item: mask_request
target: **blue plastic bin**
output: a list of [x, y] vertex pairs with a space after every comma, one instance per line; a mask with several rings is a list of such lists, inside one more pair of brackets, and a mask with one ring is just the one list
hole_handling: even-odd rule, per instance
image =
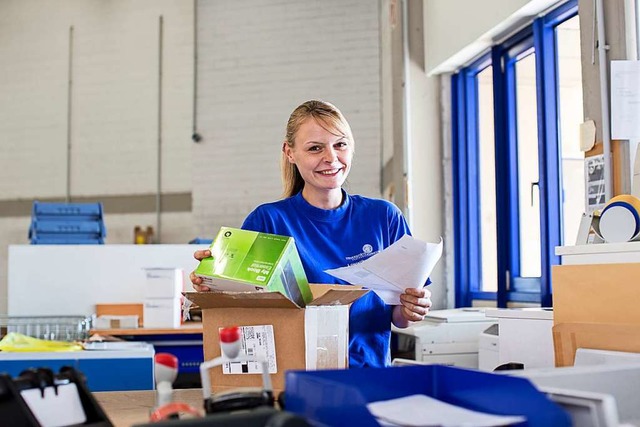
[[209, 245], [213, 242], [213, 239], [207, 238], [203, 238], [197, 237], [188, 242], [190, 244]]
[[526, 379], [438, 365], [318, 371], [287, 371], [285, 382], [285, 406], [287, 410], [305, 417], [316, 424], [332, 426], [379, 426], [366, 407], [367, 403], [397, 398], [417, 394], [422, 394], [469, 409], [499, 415], [519, 415], [527, 417], [527, 422], [518, 424], [519, 426], [562, 427], [571, 425], [570, 417], [565, 411], [540, 392]]
[[28, 234], [31, 244], [103, 244], [106, 233], [103, 216], [103, 208], [101, 203], [59, 203], [34, 201], [32, 209], [32, 219]]

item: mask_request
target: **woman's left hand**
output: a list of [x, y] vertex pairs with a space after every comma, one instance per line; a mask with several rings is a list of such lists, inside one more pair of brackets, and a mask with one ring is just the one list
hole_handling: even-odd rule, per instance
[[418, 289], [414, 288], [407, 288], [404, 293], [400, 295], [402, 317], [408, 321], [420, 321], [424, 319], [432, 304], [430, 297], [431, 293], [428, 289], [422, 288]]

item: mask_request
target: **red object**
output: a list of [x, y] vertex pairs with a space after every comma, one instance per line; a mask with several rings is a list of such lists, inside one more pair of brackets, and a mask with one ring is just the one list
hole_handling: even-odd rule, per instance
[[195, 408], [185, 403], [179, 402], [173, 402], [162, 406], [153, 411], [150, 415], [150, 421], [155, 422], [163, 420], [166, 420], [175, 415], [179, 415], [180, 413], [189, 414], [195, 417], [202, 417], [202, 414]]
[[232, 343], [238, 341], [240, 338], [240, 328], [236, 326], [231, 327], [227, 327], [220, 330], [220, 342], [225, 343]]
[[178, 369], [178, 361], [177, 357], [172, 354], [166, 353], [157, 353], [155, 356], [155, 363], [165, 366], [172, 369]]

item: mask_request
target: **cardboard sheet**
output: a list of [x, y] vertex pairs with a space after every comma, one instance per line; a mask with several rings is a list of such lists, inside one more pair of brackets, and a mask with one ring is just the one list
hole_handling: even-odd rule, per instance
[[630, 324], [640, 325], [640, 311], [637, 306], [640, 301], [640, 264], [630, 263], [622, 264], [564, 265], [552, 267], [554, 319], [554, 324], [577, 322], [582, 323]]
[[587, 348], [605, 350], [640, 352], [640, 311], [637, 306], [640, 299], [640, 263], [626, 263], [620, 264], [567, 265], [554, 266], [552, 270], [554, 321], [553, 334], [556, 366], [573, 366], [576, 348]]
[[557, 367], [568, 366], [573, 366], [575, 359], [576, 349], [581, 348], [603, 350], [631, 352], [640, 352], [640, 337], [638, 325], [609, 324], [597, 323], [564, 323], [553, 326], [553, 335], [555, 355], [555, 364]]

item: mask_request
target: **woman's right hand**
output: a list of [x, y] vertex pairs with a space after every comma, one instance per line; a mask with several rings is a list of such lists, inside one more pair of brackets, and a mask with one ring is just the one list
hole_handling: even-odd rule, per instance
[[[212, 291], [208, 286], [202, 285], [202, 279], [196, 276], [193, 271], [190, 274], [190, 278], [193, 287], [196, 291], [201, 292]], [[197, 250], [194, 254], [194, 258], [199, 261], [202, 261], [203, 259], [211, 256], [211, 251], [208, 249], [204, 250]]]

